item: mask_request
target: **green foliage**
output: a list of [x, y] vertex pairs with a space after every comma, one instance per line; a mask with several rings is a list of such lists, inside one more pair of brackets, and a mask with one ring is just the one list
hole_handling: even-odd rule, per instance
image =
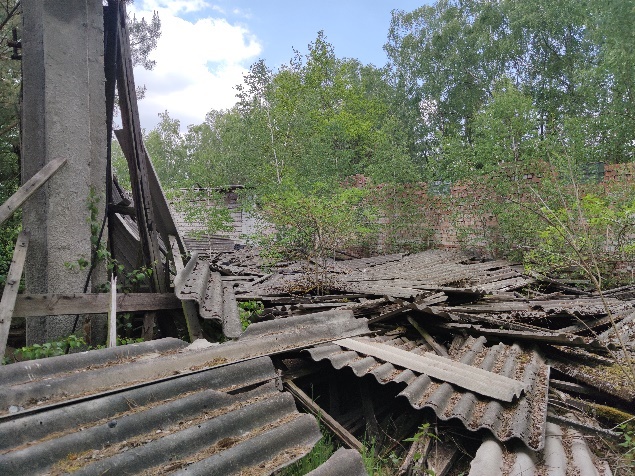
[[273, 261], [281, 259], [305, 259], [322, 260], [332, 255], [338, 250], [344, 250], [348, 247], [357, 245], [372, 234], [374, 230], [374, 210], [363, 201], [368, 192], [359, 188], [330, 187], [325, 184], [316, 184], [310, 193], [305, 193], [292, 183], [285, 183], [283, 187], [263, 197], [261, 210], [264, 220], [276, 228], [255, 238], [265, 251], [264, 256]]
[[257, 190], [275, 188], [292, 181], [302, 190], [310, 190], [316, 182], [338, 182], [353, 174], [365, 173], [380, 181], [388, 180], [404, 182], [421, 175], [421, 170], [413, 161], [409, 151], [407, 132], [400, 115], [394, 113], [394, 89], [390, 87], [384, 71], [351, 59], [338, 59], [323, 33], [319, 32], [304, 56], [297, 51], [289, 63], [274, 71], [261, 59], [253, 64], [237, 89], [238, 104], [230, 111], [211, 111], [203, 124], [190, 127], [186, 136], [187, 160], [191, 162], [191, 182], [207, 187], [238, 183]]
[[[20, 169], [19, 160], [20, 148], [19, 125], [19, 103], [21, 72], [20, 61], [12, 60], [11, 56], [13, 51], [6, 43], [12, 39], [12, 28], [21, 27], [21, 23], [19, 2], [15, 0], [5, 0], [0, 6], [0, 203], [4, 203], [18, 188], [20, 184]], [[10, 265], [17, 237], [21, 230], [21, 211], [17, 210], [0, 228], [0, 285], [4, 284]]]
[[21, 360], [33, 360], [43, 358], [63, 355], [69, 352], [70, 350], [79, 348], [86, 345], [85, 339], [72, 335], [71, 335], [63, 339], [57, 341], [49, 342], [42, 344], [34, 344], [30, 346], [26, 346], [16, 350], [15, 355]]
[[617, 427], [619, 428], [618, 432], [622, 435], [623, 441], [619, 445], [624, 451], [622, 455], [623, 462], [628, 468], [635, 469], [635, 431], [632, 425], [625, 423]]
[[328, 460], [335, 451], [336, 449], [336, 445], [329, 431], [322, 425], [320, 425], [323, 436], [308, 454], [299, 460], [281, 471], [280, 476], [302, 476], [317, 468]]
[[169, 189], [186, 186], [189, 182], [189, 176], [188, 156], [185, 141], [185, 137], [180, 134], [180, 120], [170, 118], [168, 111], [164, 111], [163, 113], [159, 113], [160, 120], [156, 127], [144, 135], [144, 144], [147, 151], [152, 160], [152, 163], [162, 185]]
[[181, 213], [186, 223], [195, 224], [197, 229], [192, 232], [192, 235], [199, 237], [214, 234], [223, 231], [229, 231], [233, 230], [233, 221], [229, 210], [225, 205], [225, 195], [222, 190], [191, 188], [185, 189], [177, 189], [166, 191], [166, 197], [173, 207], [175, 211]]
[[[476, 169], [505, 160], [518, 160], [537, 146], [535, 138], [539, 137], [542, 142], [563, 144], [576, 151], [576, 161], [619, 163], [632, 160], [635, 144], [635, 106], [633, 62], [635, 53], [635, 36], [630, 26], [635, 14], [635, 3], [631, 0], [613, 0], [608, 3], [572, 0], [546, 3], [540, 0], [517, 2], [492, 2], [481, 0], [439, 0], [435, 4], [421, 7], [411, 12], [393, 10], [386, 49], [393, 82], [402, 93], [403, 104], [412, 111], [403, 115], [417, 133], [415, 149], [434, 170], [433, 179], [455, 180]], [[534, 158], [544, 154], [534, 150]]]
[[255, 316], [259, 316], [264, 310], [264, 304], [260, 301], [244, 301], [238, 303], [239, 311], [239, 315], [243, 331], [251, 324], [251, 317], [255, 315]]
[[632, 234], [635, 229], [635, 190], [628, 186], [608, 193], [601, 189], [594, 191], [571, 190], [566, 194], [562, 194], [558, 203], [549, 202], [539, 195], [533, 211], [540, 219], [542, 225], [537, 231], [537, 240], [524, 256], [526, 265], [536, 268], [540, 271], [552, 273], [577, 271], [583, 277], [594, 280], [599, 288], [619, 284], [621, 275], [615, 271], [623, 262], [632, 262], [635, 257], [635, 248], [632, 243]]
[[395, 474], [400, 462], [398, 457], [393, 453], [387, 456], [381, 456], [374, 439], [369, 441], [365, 441], [362, 450], [361, 455], [364, 466], [367, 472], [371, 476], [390, 476]]
[[414, 436], [403, 440], [405, 442], [418, 442], [425, 439], [432, 439], [439, 440], [439, 439], [435, 432], [431, 430], [431, 425], [427, 422], [423, 422], [419, 427], [417, 431]]

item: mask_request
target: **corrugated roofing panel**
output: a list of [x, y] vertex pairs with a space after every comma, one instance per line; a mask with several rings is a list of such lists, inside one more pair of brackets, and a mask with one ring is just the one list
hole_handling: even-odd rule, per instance
[[612, 473], [606, 461], [598, 460], [590, 450], [583, 436], [573, 429], [569, 428], [563, 428], [553, 423], [547, 423], [544, 450], [537, 452], [520, 445], [503, 445], [491, 438], [487, 438], [483, 441], [470, 465], [470, 471], [468, 476], [498, 476], [509, 475], [536, 476], [540, 475], [565, 476], [572, 474], [583, 476], [610, 476]]
[[[7, 411], [11, 405], [23, 407], [48, 404], [73, 397], [79, 398], [89, 394], [93, 394], [169, 377], [173, 375], [192, 372], [266, 355], [302, 348], [345, 337], [357, 336], [369, 332], [365, 319], [354, 319], [352, 311], [328, 311], [253, 324], [236, 340], [194, 351], [153, 353], [144, 358], [140, 356], [115, 361], [126, 365], [101, 364], [99, 378], [94, 378], [93, 373], [77, 369], [56, 374], [54, 380], [47, 380], [43, 377], [0, 388], [0, 411]], [[0, 367], [0, 380], [7, 368], [12, 366]]]
[[200, 259], [195, 252], [187, 265], [174, 279], [175, 293], [179, 299], [197, 301], [199, 312], [202, 318], [214, 320], [222, 326], [223, 332], [227, 337], [234, 338], [239, 336], [242, 330], [237, 309], [228, 309], [230, 305], [236, 305], [233, 286], [223, 286], [220, 274], [216, 272], [211, 272], [208, 260]]
[[[249, 391], [233, 394], [194, 385], [191, 376], [177, 378], [178, 386], [172, 394], [159, 396], [153, 393], [150, 399], [137, 401], [135, 391], [118, 396], [118, 400], [125, 402], [126, 408], [103, 404], [99, 398], [89, 403], [101, 408], [101, 415], [96, 413], [78, 426], [72, 417], [61, 431], [56, 418], [46, 413], [25, 416], [28, 422], [20, 422], [21, 418], [0, 424], [0, 432], [4, 425], [21, 425], [29, 433], [37, 432], [36, 439], [25, 442], [10, 441], [0, 456], [0, 467], [3, 475], [41, 474], [60, 474], [70, 472], [77, 475], [126, 474], [177, 474], [184, 469], [189, 474], [237, 474], [254, 466], [264, 465], [256, 474], [269, 474], [307, 454], [321, 436], [314, 417], [297, 413], [292, 395], [278, 391], [274, 382], [264, 383]], [[64, 407], [66, 415], [74, 415], [76, 408], [72, 405]], [[231, 365], [237, 375], [247, 363]], [[39, 424], [45, 419], [49, 425]]]
[[417, 354], [388, 345], [375, 342], [370, 339], [358, 338], [337, 340], [333, 344], [382, 360], [455, 385], [465, 390], [469, 390], [480, 395], [503, 401], [510, 402], [521, 395], [525, 386], [520, 382], [507, 377], [443, 357], [430, 352], [422, 354]]
[[356, 450], [340, 448], [322, 465], [318, 468], [306, 474], [306, 476], [367, 476], [367, 472], [365, 468], [360, 454]]
[[[359, 353], [345, 349], [335, 344], [323, 345], [307, 350], [315, 362], [327, 358], [335, 368], [350, 367], [357, 376], [372, 375], [381, 383], [406, 383], [406, 388], [399, 394], [406, 397], [415, 409], [431, 408], [441, 420], [459, 419], [469, 430], [488, 428], [500, 442], [518, 438], [534, 450], [542, 447], [546, 421], [547, 397], [549, 369], [540, 353], [517, 345], [509, 346], [501, 344], [486, 348], [486, 338], [475, 339], [470, 337], [460, 346], [451, 351], [450, 357], [455, 360], [519, 380], [525, 385], [526, 391], [520, 398], [510, 404], [480, 397], [474, 393], [463, 391], [453, 386]], [[404, 337], [394, 338], [379, 336], [374, 338], [379, 342], [398, 347], [420, 354], [430, 350], [422, 341], [410, 341]]]

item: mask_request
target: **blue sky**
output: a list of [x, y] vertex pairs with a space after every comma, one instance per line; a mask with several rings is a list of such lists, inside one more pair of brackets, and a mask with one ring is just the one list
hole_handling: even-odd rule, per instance
[[323, 30], [338, 57], [358, 58], [362, 63], [383, 66], [387, 60], [382, 48], [386, 40], [392, 9], [411, 11], [431, 0], [339, 0], [306, 1], [302, 0], [136, 0], [128, 10], [138, 16], [149, 17], [154, 10], [158, 11], [162, 22], [162, 36], [152, 56], [158, 63], [154, 71], [135, 70], [136, 83], [147, 86], [146, 98], [139, 102], [142, 128], [151, 129], [157, 124], [159, 111], [169, 110], [171, 116], [180, 120], [184, 131], [189, 124], [201, 123], [209, 110], [231, 107], [235, 101], [233, 86], [241, 81], [242, 76], [257, 59], [264, 58], [268, 66], [274, 69], [288, 62], [293, 55], [292, 47], [306, 54], [308, 44], [316, 38], [318, 31]]

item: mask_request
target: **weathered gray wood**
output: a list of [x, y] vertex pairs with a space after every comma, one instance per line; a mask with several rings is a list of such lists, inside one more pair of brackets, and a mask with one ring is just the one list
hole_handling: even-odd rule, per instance
[[175, 267], [175, 269], [177, 276], [184, 268], [184, 266], [177, 239], [174, 235], [169, 235], [169, 242], [171, 249]]
[[34, 175], [26, 182], [7, 200], [0, 206], [0, 224], [5, 222], [30, 196], [34, 193], [51, 177], [66, 163], [67, 158], [59, 158], [53, 160], [45, 165], [41, 170]]
[[433, 337], [424, 329], [411, 317], [407, 315], [407, 319], [413, 326], [422, 336], [424, 339], [432, 348], [438, 355], [446, 357], [449, 355], [446, 349], [435, 341]]
[[117, 309], [117, 277], [112, 275], [111, 281], [110, 304], [108, 315], [108, 339], [107, 343], [109, 348], [112, 347], [116, 347], [117, 343], [117, 323], [116, 319]]
[[144, 341], [149, 341], [154, 339], [154, 327], [156, 323], [156, 311], [145, 312], [144, 316], [142, 328], [142, 333], [141, 337], [142, 337]]
[[16, 244], [1, 301], [0, 302], [0, 357], [4, 357], [8, 337], [17, 294], [22, 273], [26, 257], [29, 239], [29, 233], [23, 230], [19, 235]]
[[359, 451], [363, 451], [363, 444], [358, 440], [347, 430], [342, 426], [318, 405], [304, 392], [296, 385], [290, 381], [286, 381], [284, 384], [285, 389], [289, 391], [305, 409], [317, 417], [344, 442], [347, 447]]
[[[110, 294], [40, 294], [18, 295], [13, 316], [18, 317], [34, 317], [51, 315], [86, 314], [96, 314], [107, 313], [110, 308]], [[126, 312], [147, 311], [167, 309], [177, 309], [181, 307], [181, 302], [173, 293], [130, 293], [130, 294], [117, 294], [117, 306], [118, 312]]]
[[149, 160], [143, 144], [135, 88], [129, 38], [126, 23], [126, 14], [124, 2], [119, 2], [119, 24], [118, 33], [119, 39], [119, 53], [117, 57], [117, 82], [122, 125], [122, 129], [115, 133], [128, 164], [143, 258], [143, 264], [153, 271], [150, 283], [151, 290], [155, 292], [167, 292], [164, 269], [161, 265], [161, 254], [158, 242], [158, 230], [149, 182]]

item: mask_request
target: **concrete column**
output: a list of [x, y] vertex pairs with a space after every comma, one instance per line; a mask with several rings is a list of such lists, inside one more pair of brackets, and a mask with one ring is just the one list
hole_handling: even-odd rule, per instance
[[[24, 182], [50, 161], [58, 157], [67, 157], [68, 163], [39, 190], [23, 207], [23, 227], [32, 232], [25, 272], [27, 293], [82, 293], [88, 270], [74, 271], [68, 269], [64, 263], [76, 263], [81, 258], [91, 262], [91, 234], [87, 201], [91, 188], [100, 199], [98, 205], [98, 219], [103, 218], [105, 203], [106, 139], [103, 52], [103, 23], [102, 2], [98, 0], [23, 0], [22, 64], [23, 72], [22, 135], [22, 178]], [[75, 316], [27, 319], [27, 340], [29, 344], [59, 339], [70, 334]], [[82, 330], [84, 319], [79, 319], [78, 332]]]

